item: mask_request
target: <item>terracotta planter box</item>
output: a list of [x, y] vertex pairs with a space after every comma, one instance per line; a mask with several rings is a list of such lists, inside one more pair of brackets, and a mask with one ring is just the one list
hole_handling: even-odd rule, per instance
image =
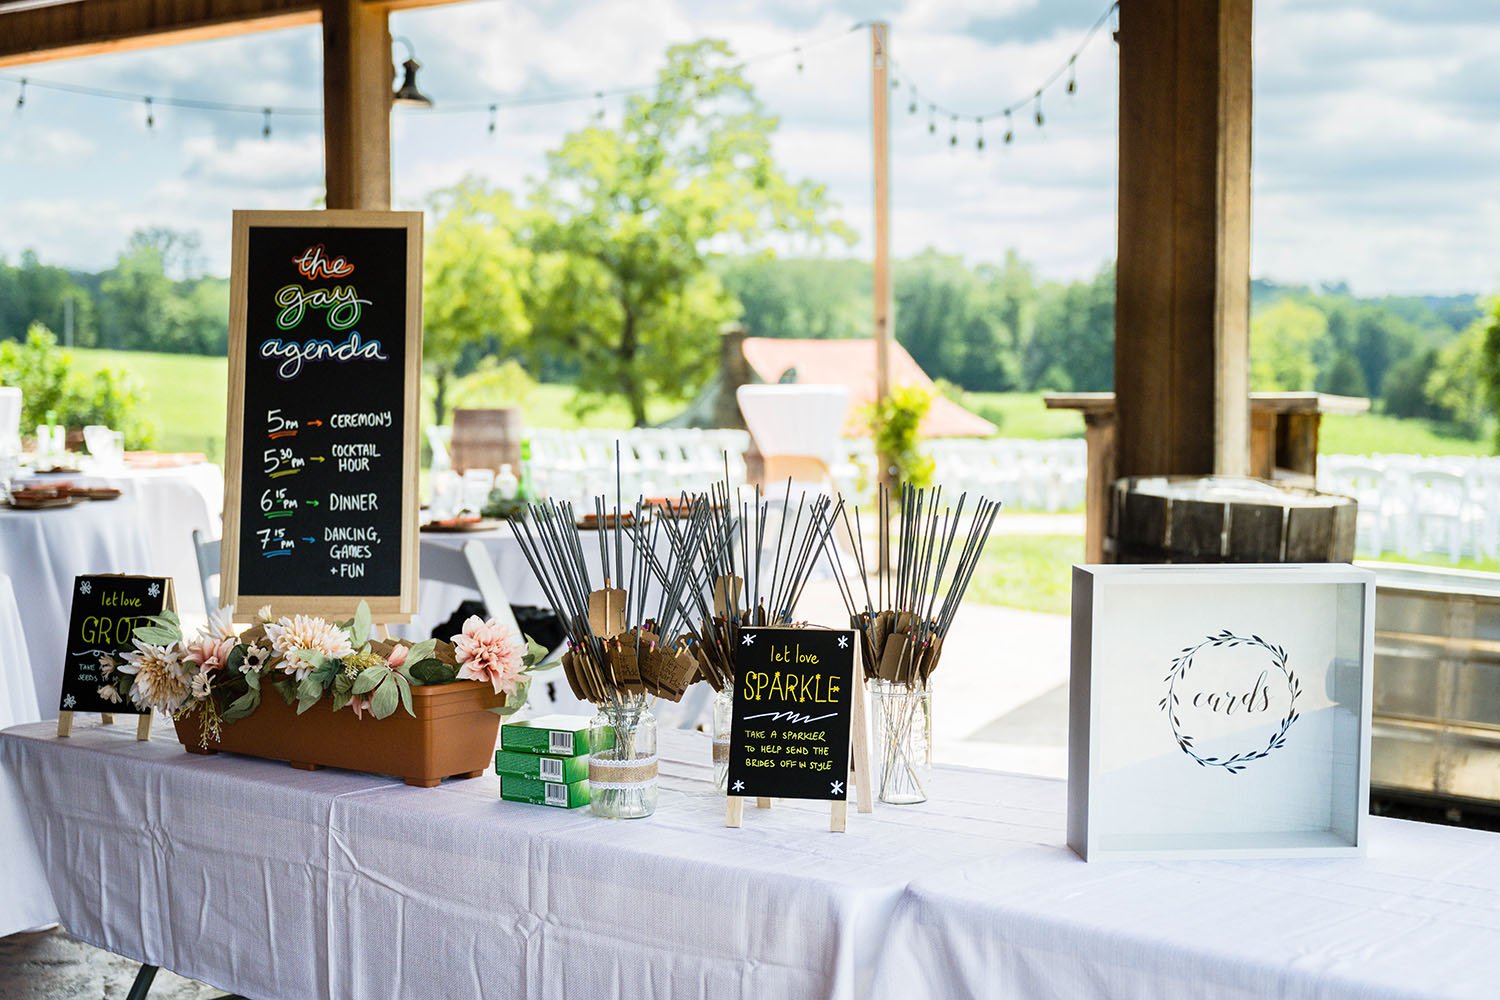
[[402, 777], [409, 786], [434, 787], [445, 777], [478, 777], [493, 760], [501, 719], [488, 709], [502, 706], [507, 698], [480, 681], [457, 681], [444, 685], [412, 687], [413, 718], [402, 707], [386, 719], [359, 718], [348, 708], [333, 713], [325, 699], [300, 716], [275, 692], [268, 689], [258, 709], [247, 718], [222, 725], [222, 738], [202, 747], [200, 712], [174, 722], [179, 740], [190, 753], [209, 754], [224, 751], [290, 762], [296, 768], [311, 770], [326, 766]]

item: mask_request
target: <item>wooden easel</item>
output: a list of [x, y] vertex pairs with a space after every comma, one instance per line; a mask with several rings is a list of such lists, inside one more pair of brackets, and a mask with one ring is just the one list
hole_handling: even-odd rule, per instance
[[[136, 739], [140, 741], [149, 741], [152, 724], [153, 713], [147, 712], [138, 716]], [[64, 738], [70, 736], [73, 719], [75, 712], [64, 710], [59, 712], [57, 728], [57, 737]], [[113, 725], [116, 717], [111, 713], [101, 713], [100, 717], [103, 725]]]
[[[147, 711], [138, 716], [136, 735], [137, 741], [149, 741], [154, 712]], [[70, 710], [60, 710], [57, 722], [57, 737], [65, 738], [70, 736], [75, 713]], [[176, 612], [174, 581], [171, 577], [167, 577], [162, 612]], [[113, 725], [115, 720], [114, 713], [99, 713], [103, 725]], [[111, 574], [96, 574], [96, 576], [107, 576]]]
[[[869, 747], [862, 660], [856, 655], [853, 669], [854, 679], [853, 703], [851, 707], [851, 733], [848, 781], [850, 788], [856, 792], [857, 812], [866, 814], [873, 813], [873, 780], [869, 765]], [[741, 828], [746, 797], [729, 794], [726, 800], [726, 827]], [[830, 832], [846, 832], [848, 798], [830, 801]], [[771, 797], [756, 797], [756, 808], [771, 809]]]

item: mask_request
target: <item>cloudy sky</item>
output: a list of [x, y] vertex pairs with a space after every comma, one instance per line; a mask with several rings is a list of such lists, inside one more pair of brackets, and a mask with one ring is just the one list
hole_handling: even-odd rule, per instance
[[[704, 36], [724, 37], [745, 57], [802, 47], [800, 73], [795, 55], [755, 60], [747, 72], [782, 124], [775, 147], [787, 171], [827, 182], [848, 222], [864, 235], [870, 209], [868, 33], [849, 28], [870, 17], [890, 20], [899, 80], [893, 148], [894, 249], [902, 256], [930, 246], [976, 259], [996, 259], [1014, 247], [1050, 278], [1089, 275], [1114, 253], [1117, 56], [1107, 30], [1077, 60], [1077, 95], [1055, 88], [1043, 98], [1044, 128], [1018, 114], [1013, 147], [1001, 147], [1002, 122], [988, 123], [982, 155], [969, 122], [951, 147], [947, 120], [930, 136], [925, 108], [929, 101], [978, 114], [1027, 96], [1076, 48], [1108, 0], [902, 0], [813, 4], [790, 0], [473, 1], [395, 15], [392, 33], [410, 38], [424, 66], [420, 84], [439, 103], [435, 112], [396, 110], [392, 130], [397, 207], [419, 207], [429, 191], [472, 173], [519, 191], [565, 132], [589, 123], [598, 108], [594, 100], [501, 110], [492, 138], [488, 112], [457, 113], [453, 106], [648, 84], [667, 45]], [[1360, 293], [1500, 291], [1500, 13], [1500, 4], [1462, 0], [1259, 0], [1256, 13], [1254, 275], [1290, 282], [1347, 281]], [[34, 248], [45, 259], [83, 268], [107, 267], [134, 227], [164, 225], [200, 232], [211, 271], [226, 271], [231, 209], [310, 207], [321, 192], [321, 124], [316, 115], [277, 114], [269, 141], [261, 137], [261, 117], [157, 107], [150, 131], [142, 104], [43, 90], [43, 81], [295, 109], [319, 104], [319, 30], [307, 28], [0, 71], [0, 256]], [[21, 74], [32, 79], [23, 111], [13, 111]], [[913, 83], [921, 111], [906, 114]], [[618, 99], [604, 113], [618, 120]]]

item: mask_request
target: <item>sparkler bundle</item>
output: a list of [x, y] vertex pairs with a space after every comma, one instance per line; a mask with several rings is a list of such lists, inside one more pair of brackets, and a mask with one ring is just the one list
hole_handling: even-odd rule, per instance
[[864, 676], [910, 687], [925, 686], [940, 660], [943, 642], [979, 560], [1001, 503], [980, 498], [967, 523], [967, 533], [954, 558], [954, 547], [963, 525], [967, 494], [961, 495], [956, 509], [941, 507], [941, 487], [931, 491], [903, 485], [898, 522], [892, 527], [890, 491], [883, 485], [878, 496], [876, 554], [877, 562], [873, 591], [859, 512], [842, 514], [860, 584], [852, 585], [844, 575], [837, 545], [829, 546], [839, 564], [838, 583], [854, 627], [864, 632]]
[[[655, 546], [660, 539], [661, 519], [645, 521], [641, 504], [622, 518], [619, 503], [607, 518], [602, 497], [595, 497], [594, 530], [580, 530], [571, 503], [550, 500], [529, 505], [530, 521], [515, 519], [511, 521], [524, 556], [550, 602], [562, 620], [570, 643], [561, 663], [574, 695], [597, 705], [616, 704], [650, 694], [676, 702], [697, 677], [700, 665], [687, 640], [676, 634], [684, 613], [690, 574], [656, 563]], [[586, 546], [597, 546], [602, 579], [594, 579], [585, 556]], [[649, 573], [676, 580], [676, 584], [662, 587], [654, 600], [650, 598]]]
[[708, 495], [684, 496], [676, 509], [688, 515], [668, 522], [677, 578], [663, 572], [663, 585], [680, 590], [691, 603], [685, 626], [694, 638], [703, 677], [717, 692], [733, 686], [735, 654], [743, 626], [792, 625], [797, 604], [843, 509], [843, 502], [821, 494], [810, 500], [802, 493], [794, 510], [790, 502], [791, 483], [789, 479], [776, 523], [771, 527], [772, 504], [757, 487], [754, 501], [732, 498], [726, 482], [714, 486]]

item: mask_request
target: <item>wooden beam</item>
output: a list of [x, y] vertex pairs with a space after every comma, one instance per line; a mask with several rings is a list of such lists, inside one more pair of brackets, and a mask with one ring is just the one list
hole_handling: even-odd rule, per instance
[[1118, 397], [1117, 475], [1246, 473], [1249, 467], [1248, 328], [1252, 0], [1132, 0], [1120, 6], [1120, 148], [1115, 380]]
[[359, 0], [323, 0], [325, 170], [328, 208], [359, 209], [390, 209], [391, 200], [390, 157], [390, 114], [393, 85], [393, 67], [387, 8]]
[[319, 0], [97, 0], [10, 11], [0, 8], [0, 67], [103, 54], [315, 23], [319, 16]]

